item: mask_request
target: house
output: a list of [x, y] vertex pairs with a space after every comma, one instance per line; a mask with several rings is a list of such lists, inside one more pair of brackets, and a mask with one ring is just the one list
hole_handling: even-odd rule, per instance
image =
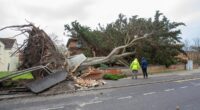
[[68, 41], [67, 45], [65, 46], [68, 48], [69, 54], [70, 56], [75, 55], [82, 53], [82, 47], [80, 41], [79, 42], [78, 38], [70, 38]]
[[17, 43], [16, 39], [2, 38], [0, 38], [0, 71], [15, 71], [17, 69], [19, 58], [18, 59], [18, 54], [14, 55], [12, 55], [16, 50], [18, 46]]

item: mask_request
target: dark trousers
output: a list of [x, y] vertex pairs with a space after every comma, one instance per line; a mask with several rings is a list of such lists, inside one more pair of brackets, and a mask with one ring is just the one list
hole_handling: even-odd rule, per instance
[[142, 68], [144, 78], [148, 78], [147, 68]]
[[132, 78], [133, 80], [134, 78], [137, 79], [138, 70], [132, 70], [132, 75], [133, 73]]

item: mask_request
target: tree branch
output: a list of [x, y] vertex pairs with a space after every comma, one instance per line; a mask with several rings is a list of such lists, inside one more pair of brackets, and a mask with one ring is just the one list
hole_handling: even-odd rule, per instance
[[80, 65], [82, 66], [86, 66], [98, 64], [103, 63], [105, 63], [112, 60], [116, 60], [116, 59], [120, 58], [134, 54], [134, 52], [128, 52], [120, 54], [118, 54], [121, 49], [124, 49], [128, 47], [133, 45], [134, 43], [135, 42], [142, 39], [146, 38], [152, 35], [154, 33], [149, 33], [151, 34], [146, 34], [143, 36], [142, 37], [138, 37], [134, 39], [127, 44], [117, 47], [112, 50], [108, 56], [104, 57], [96, 57], [90, 58], [85, 61]]
[[7, 26], [3, 28], [0, 29], [0, 31], [10, 28], [21, 28], [33, 26], [32, 24], [27, 24], [29, 25], [17, 25]]

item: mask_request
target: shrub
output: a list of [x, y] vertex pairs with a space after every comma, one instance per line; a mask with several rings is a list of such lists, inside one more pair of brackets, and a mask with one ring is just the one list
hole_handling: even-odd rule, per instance
[[103, 76], [103, 79], [113, 80], [117, 80], [125, 77], [127, 76], [123, 74], [108, 74], [110, 73], [106, 74]]

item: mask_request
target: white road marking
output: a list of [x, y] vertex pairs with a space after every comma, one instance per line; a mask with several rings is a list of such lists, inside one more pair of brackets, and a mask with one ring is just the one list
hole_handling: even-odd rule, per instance
[[131, 96], [125, 96], [127, 97], [122, 97], [118, 98], [118, 100], [127, 99], [129, 99], [133, 97]]
[[179, 87], [183, 89], [189, 87], [187, 86], [182, 86], [184, 87]]
[[80, 107], [83, 107], [87, 105], [95, 104], [103, 102], [104, 101], [94, 101], [96, 102], [92, 102], [84, 103], [80, 104]]
[[142, 94], [144, 95], [147, 95], [154, 94], [157, 92], [151, 92], [147, 93]]
[[167, 92], [175, 90], [176, 89], [165, 89], [167, 90], [163, 90]]
[[40, 110], [52, 110], [61, 109], [65, 107], [63, 106], [57, 106], [59, 107], [55, 107], [43, 109]]

